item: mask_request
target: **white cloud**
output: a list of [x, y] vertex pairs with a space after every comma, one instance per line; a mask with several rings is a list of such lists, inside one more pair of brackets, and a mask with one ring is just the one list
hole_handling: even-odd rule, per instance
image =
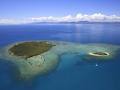
[[51, 16], [45, 17], [35, 17], [24, 19], [19, 20], [17, 19], [0, 19], [0, 24], [22, 24], [36, 22], [73, 22], [82, 21], [86, 21], [95, 22], [93, 21], [102, 22], [120, 22], [120, 16], [114, 15], [107, 15], [99, 13], [96, 13], [91, 15], [83, 14], [80, 13], [74, 16], [70, 15], [69, 15], [62, 17], [55, 17]]

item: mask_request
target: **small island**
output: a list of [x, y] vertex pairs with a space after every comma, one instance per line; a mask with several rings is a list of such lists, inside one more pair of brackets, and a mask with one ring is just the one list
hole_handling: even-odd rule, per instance
[[17, 56], [22, 56], [20, 57], [28, 58], [39, 55], [50, 50], [53, 46], [56, 46], [44, 41], [42, 42], [36, 42], [32, 41], [34, 42], [25, 42], [17, 44], [13, 46], [9, 49], [9, 54]]
[[94, 56], [99, 56], [97, 57], [103, 56], [107, 56], [111, 55], [107, 52], [90, 52], [89, 55]]

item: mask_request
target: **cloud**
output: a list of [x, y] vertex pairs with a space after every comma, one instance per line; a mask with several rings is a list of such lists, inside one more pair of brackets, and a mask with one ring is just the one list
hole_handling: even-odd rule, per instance
[[79, 21], [92, 21], [90, 22], [94, 21], [105, 22], [116, 22], [114, 21], [119, 22], [120, 22], [120, 16], [112, 15], [106, 15], [99, 13], [94, 13], [96, 14], [88, 15], [77, 14], [75, 19]]
[[83, 21], [98, 22], [120, 22], [120, 16], [114, 15], [107, 15], [99, 13], [97, 13], [90, 15], [78, 13], [78, 14], [74, 16], [70, 15], [69, 15], [62, 17], [55, 17], [51, 16], [45, 17], [35, 17], [23, 19], [0, 19], [0, 24], [23, 24], [37, 22], [74, 22]]

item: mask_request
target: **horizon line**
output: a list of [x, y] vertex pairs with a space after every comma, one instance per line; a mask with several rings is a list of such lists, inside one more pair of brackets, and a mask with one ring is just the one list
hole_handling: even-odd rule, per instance
[[14, 19], [0, 18], [0, 25], [3, 24], [1, 25], [12, 24], [22, 24], [37, 23], [59, 23], [64, 22], [62, 23], [66, 22], [67, 23], [74, 22], [74, 23], [87, 21], [90, 22], [120, 22], [120, 16], [114, 15], [107, 15], [99, 13], [89, 14], [91, 15], [85, 14], [77, 13], [79, 14], [74, 15], [76, 16], [69, 15], [61, 17], [57, 17], [49, 16], [45, 17], [47, 16], [38, 17], [34, 17], [21, 19]]

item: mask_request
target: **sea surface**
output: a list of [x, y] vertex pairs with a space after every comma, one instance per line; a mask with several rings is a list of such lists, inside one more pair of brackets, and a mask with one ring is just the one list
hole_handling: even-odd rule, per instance
[[[77, 55], [71, 54], [67, 54], [60, 57], [61, 61], [56, 69], [52, 72], [46, 75], [35, 77], [34, 79], [25, 81], [23, 80], [17, 80], [14, 72], [16, 67], [10, 62], [6, 60], [0, 59], [0, 90], [120, 90], [120, 57], [116, 57], [112, 60], [107, 62], [102, 62], [98, 65], [91, 63], [82, 62], [78, 62], [76, 61], [80, 58], [75, 56]], [[95, 43], [100, 43], [120, 46], [120, 24], [100, 24], [96, 23], [98, 24], [39, 24], [19, 25], [0, 25], [0, 46], [1, 48], [7, 45], [17, 42], [21, 41], [42, 40], [47, 40], [64, 41], [78, 43], [84, 44]]]

